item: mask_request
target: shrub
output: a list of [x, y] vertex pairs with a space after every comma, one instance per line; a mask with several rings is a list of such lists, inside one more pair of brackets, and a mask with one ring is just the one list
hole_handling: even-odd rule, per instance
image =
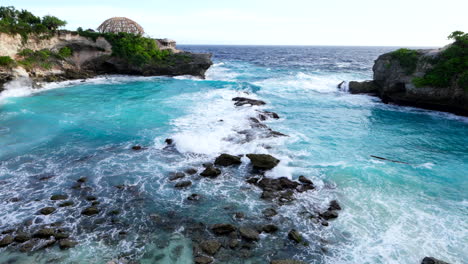
[[404, 48], [395, 51], [391, 53], [392, 58], [398, 60], [400, 64], [405, 70], [406, 74], [410, 75], [411, 74], [416, 70], [418, 60], [419, 60], [420, 55], [416, 50], [412, 50]]
[[15, 60], [14, 60], [9, 56], [0, 56], [0, 66], [5, 67], [11, 67], [15, 65]]
[[22, 50], [17, 54], [23, 58], [17, 62], [24, 67], [29, 70], [35, 67], [40, 67], [45, 69], [49, 69], [58, 64], [68, 56], [64, 55], [71, 55], [72, 51], [69, 47], [64, 47], [57, 52], [53, 52], [49, 50], [43, 50], [35, 51], [28, 49]]
[[59, 18], [52, 16], [45, 16], [41, 19], [40, 17], [34, 15], [26, 10], [17, 10], [11, 6], [9, 7], [0, 7], [0, 32], [11, 34], [19, 34], [22, 36], [23, 42], [26, 42], [30, 34], [43, 35], [50, 35], [56, 32], [57, 29], [66, 25], [66, 21], [60, 20]]
[[414, 78], [413, 81], [416, 87], [420, 87], [427, 86], [443, 88], [444, 87], [449, 87], [454, 81], [458, 80], [458, 85], [468, 91], [468, 34], [460, 31], [455, 31], [447, 37], [455, 41], [437, 57], [431, 61], [433, 68], [426, 73], [422, 78]]
[[66, 46], [62, 48], [61, 48], [58, 53], [59, 56], [64, 59], [65, 58], [72, 56], [73, 52], [71, 48]]

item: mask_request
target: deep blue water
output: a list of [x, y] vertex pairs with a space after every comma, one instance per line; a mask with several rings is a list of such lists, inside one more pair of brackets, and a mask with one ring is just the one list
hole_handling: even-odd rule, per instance
[[[378, 99], [364, 95], [352, 95], [335, 88], [342, 81], [371, 79], [373, 60], [381, 54], [396, 49], [388, 47], [181, 46], [184, 50], [214, 53], [214, 63], [205, 80], [186, 77], [169, 78], [161, 77], [148, 78], [111, 76], [85, 81], [48, 85], [49, 90], [35, 91], [16, 83], [0, 95], [0, 225], [3, 231], [12, 228], [30, 230], [58, 221], [80, 244], [64, 252], [53, 246], [30, 254], [18, 253], [14, 246], [0, 250], [0, 260], [9, 263], [101, 263], [120, 258], [147, 263], [192, 263], [192, 240], [198, 236], [209, 237], [204, 227], [226, 221], [239, 226], [255, 226], [270, 223], [280, 225], [280, 231], [273, 235], [262, 235], [260, 242], [254, 244], [247, 257], [241, 250], [222, 249], [216, 256], [218, 263], [269, 263], [270, 259], [293, 258], [310, 263], [419, 263], [424, 256], [433, 256], [452, 263], [467, 263], [468, 217], [468, 119], [449, 114], [383, 104]], [[197, 176], [185, 176], [194, 183], [189, 189], [176, 190], [168, 179], [170, 173], [193, 167], [201, 171], [203, 162], [212, 162], [222, 152], [234, 154], [268, 153], [280, 158], [282, 163], [267, 175], [273, 177], [285, 176], [295, 179], [300, 175], [309, 176], [317, 187], [315, 191], [297, 194], [295, 204], [277, 207], [279, 214], [271, 220], [263, 219], [261, 211], [274, 204], [259, 198], [262, 191], [244, 181], [250, 174], [247, 158], [239, 168], [223, 169], [223, 174], [216, 179], [203, 179]], [[260, 109], [277, 112], [281, 119], [264, 121], [268, 126], [290, 136], [278, 138], [259, 138], [246, 142], [238, 132], [249, 128], [249, 118], [257, 116]], [[324, 210], [331, 199], [337, 199], [343, 208], [338, 218], [325, 227], [308, 217], [312, 212]], [[53, 215], [41, 216], [35, 213], [45, 206], [58, 206], [48, 197], [63, 192], [76, 204], [59, 209]], [[260, 107], [234, 107], [231, 97], [246, 96], [266, 101], [267, 105]], [[84, 199], [90, 195], [97, 196], [101, 213], [93, 217], [81, 216], [80, 211], [92, 203]], [[299, 230], [309, 242], [309, 246], [298, 246], [287, 240], [287, 232], [292, 228]], [[71, 189], [79, 177], [89, 178], [81, 190]], [[192, 193], [199, 193], [203, 199], [194, 203], [185, 198]], [[174, 138], [176, 148], [165, 148], [165, 138]], [[372, 155], [408, 163], [396, 163], [373, 159]], [[232, 216], [241, 211], [247, 216], [241, 222]], [[135, 144], [147, 147], [143, 152], [130, 150]], [[24, 224], [28, 219], [34, 222], [28, 228]]]

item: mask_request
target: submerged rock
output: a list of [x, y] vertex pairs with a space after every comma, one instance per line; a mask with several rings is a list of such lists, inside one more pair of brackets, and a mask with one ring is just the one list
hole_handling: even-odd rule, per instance
[[193, 175], [197, 173], [197, 170], [193, 168], [189, 168], [185, 170], [185, 174], [186, 173], [189, 175]]
[[57, 195], [52, 195], [50, 199], [55, 201], [56, 200], [66, 200], [68, 197], [68, 195], [64, 194], [55, 194]]
[[297, 230], [293, 229], [288, 233], [288, 238], [291, 240], [296, 241], [294, 242], [299, 243], [303, 242], [303, 238], [302, 236]]
[[194, 260], [195, 264], [208, 264], [213, 262], [213, 259], [209, 257], [205, 256], [198, 256], [194, 258]]
[[188, 187], [192, 185], [192, 182], [190, 181], [182, 181], [177, 183], [176, 183], [174, 187], [177, 188], [184, 188]]
[[14, 242], [14, 240], [13, 236], [9, 235], [7, 235], [3, 237], [0, 241], [0, 247], [5, 247], [9, 245]]
[[31, 239], [31, 238], [30, 234], [27, 233], [22, 231], [18, 231], [14, 239], [16, 241], [14, 242], [22, 243], [27, 241]]
[[239, 232], [242, 238], [243, 238], [249, 241], [258, 241], [259, 239], [259, 233], [255, 230], [251, 228], [244, 227], [240, 227], [242, 228], [239, 228]]
[[273, 208], [268, 208], [262, 211], [262, 212], [265, 217], [269, 218], [274, 216], [277, 215], [277, 211]]
[[41, 229], [40, 229], [33, 234], [33, 237], [38, 238], [47, 239], [55, 235], [55, 230], [52, 228], [43, 228]]
[[207, 167], [200, 175], [204, 177], [214, 178], [220, 175], [221, 174], [221, 170], [217, 168], [213, 167]]
[[200, 248], [206, 253], [210, 255], [212, 255], [216, 254], [219, 250], [221, 246], [221, 243], [215, 240], [207, 240], [200, 243]]
[[267, 224], [269, 225], [266, 225], [262, 227], [262, 231], [266, 233], [273, 233], [279, 230], [279, 228], [275, 225], [271, 224]]
[[168, 180], [173, 181], [184, 178], [185, 176], [185, 174], [181, 172], [176, 172], [178, 173], [175, 173], [168, 178], [170, 179]]
[[132, 150], [137, 151], [138, 151], [143, 149], [144, 148], [138, 145], [134, 145], [136, 146], [132, 146]]
[[426, 257], [422, 260], [421, 264], [450, 264], [448, 263], [443, 261], [432, 257]]
[[242, 106], [248, 104], [248, 105], [257, 106], [264, 105], [266, 104], [264, 101], [258, 100], [242, 97], [236, 97], [231, 100], [236, 101], [235, 106]]
[[328, 210], [324, 212], [320, 214], [319, 213], [320, 217], [321, 217], [326, 220], [334, 219], [338, 217], [338, 213], [334, 211], [333, 211]]
[[270, 155], [266, 154], [247, 154], [246, 156], [249, 158], [254, 168], [264, 170], [269, 170], [277, 166], [280, 161], [274, 157]]
[[77, 245], [78, 243], [78, 242], [68, 239], [63, 239], [59, 241], [59, 245], [60, 249], [68, 249], [73, 247]]
[[57, 206], [61, 207], [65, 207], [72, 206], [74, 205], [74, 202], [72, 201], [65, 201], [61, 203]]
[[199, 201], [201, 198], [202, 197], [198, 194], [192, 194], [186, 198], [189, 200], [192, 201]]
[[90, 216], [98, 214], [101, 211], [97, 208], [98, 207], [92, 206], [90, 207], [89, 207], [85, 209], [80, 213], [87, 216]]
[[39, 211], [40, 214], [47, 215], [54, 213], [57, 210], [53, 207], [46, 207], [44, 208], [43, 208], [40, 210]]
[[228, 154], [224, 153], [217, 157], [214, 163], [215, 165], [222, 166], [228, 166], [237, 165], [241, 164], [241, 158], [237, 156], [235, 156]]
[[211, 229], [216, 235], [226, 235], [231, 233], [232, 232], [236, 231], [237, 229], [236, 227], [230, 224], [216, 224], [212, 226]]

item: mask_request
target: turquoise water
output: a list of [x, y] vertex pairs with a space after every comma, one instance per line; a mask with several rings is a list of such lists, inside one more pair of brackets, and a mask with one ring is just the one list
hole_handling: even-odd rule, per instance
[[[228, 222], [241, 226], [253, 226], [273, 222], [281, 227], [276, 235], [263, 235], [246, 257], [241, 252], [223, 249], [215, 256], [219, 263], [268, 263], [269, 259], [294, 258], [311, 263], [419, 263], [424, 256], [433, 256], [452, 263], [466, 263], [468, 259], [468, 192], [468, 119], [449, 114], [382, 104], [378, 99], [364, 95], [352, 95], [336, 89], [336, 84], [344, 80], [363, 80], [371, 77], [372, 60], [390, 48], [263, 47], [192, 47], [186, 49], [215, 53], [215, 63], [204, 81], [188, 77], [168, 78], [162, 77], [144, 78], [120, 76], [104, 77], [86, 81], [48, 85], [50, 89], [38, 92], [16, 85], [0, 95], [0, 224], [3, 230], [22, 227], [26, 221], [33, 220], [32, 228], [59, 221], [80, 244], [64, 252], [53, 246], [29, 255], [18, 252], [15, 245], [0, 250], [0, 259], [9, 263], [101, 263], [124, 258], [142, 263], [192, 263], [192, 242], [197, 236], [210, 237], [205, 227], [215, 223]], [[285, 176], [296, 179], [300, 174], [309, 177], [317, 187], [316, 191], [297, 194], [295, 204], [278, 207], [279, 215], [271, 220], [263, 219], [261, 211], [273, 205], [259, 198], [262, 191], [244, 181], [250, 175], [247, 158], [239, 168], [225, 169], [218, 179], [201, 179], [197, 176], [186, 176], [194, 183], [189, 189], [177, 190], [167, 179], [170, 173], [193, 167], [201, 171], [202, 163], [211, 161], [223, 151], [234, 154], [269, 153], [281, 159], [281, 164], [267, 175], [273, 177]], [[277, 112], [282, 119], [264, 121], [268, 126], [290, 136], [278, 138], [257, 138], [246, 143], [238, 132], [249, 126], [248, 118], [258, 116], [257, 109]], [[307, 217], [308, 213], [325, 209], [331, 199], [337, 199], [343, 208], [338, 218], [325, 227]], [[35, 214], [42, 207], [56, 205], [49, 196], [65, 192], [76, 205], [59, 209], [49, 217]], [[265, 100], [268, 105], [260, 107], [234, 107], [231, 97], [244, 96]], [[85, 200], [86, 195], [95, 195], [100, 203], [101, 213], [94, 217], [82, 217], [80, 211], [91, 203]], [[292, 228], [299, 230], [309, 242], [309, 246], [296, 246], [287, 240], [287, 232]], [[71, 189], [79, 177], [88, 177], [85, 190]], [[202, 194], [202, 199], [196, 203], [185, 200], [192, 193]], [[166, 147], [165, 138], [174, 138], [176, 148]], [[240, 222], [232, 216], [241, 211], [247, 216]], [[407, 163], [396, 163], [375, 159], [372, 155]], [[135, 144], [148, 148], [141, 151], [130, 150]], [[121, 214], [110, 215], [117, 208]]]

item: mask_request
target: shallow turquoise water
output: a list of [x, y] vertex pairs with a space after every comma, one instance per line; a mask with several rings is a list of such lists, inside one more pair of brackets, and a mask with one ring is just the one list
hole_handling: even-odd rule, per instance
[[[316, 191], [299, 194], [294, 205], [278, 208], [280, 215], [272, 220], [283, 227], [277, 235], [262, 236], [249, 259], [231, 258], [228, 250], [216, 258], [222, 263], [268, 263], [269, 259], [294, 257], [310, 263], [419, 263], [424, 256], [432, 256], [454, 263], [467, 263], [468, 217], [468, 123], [467, 119], [448, 114], [382, 104], [378, 99], [363, 95], [352, 95], [336, 89], [336, 84], [343, 80], [366, 79], [370, 77], [372, 60], [385, 50], [374, 48], [339, 48], [335, 50], [304, 48], [241, 48], [191, 47], [214, 52], [216, 64], [208, 72], [207, 79], [112, 77], [59, 85], [63, 87], [19, 97], [2, 96], [0, 104], [0, 216], [1, 228], [14, 227], [30, 219], [37, 225], [62, 221], [80, 243], [76, 248], [66, 251], [50, 248], [28, 256], [9, 249], [1, 249], [2, 260], [15, 259], [19, 263], [37, 262], [74, 263], [101, 263], [124, 256], [145, 263], [191, 263], [192, 250], [189, 231], [200, 222], [206, 225], [222, 222], [250, 225], [262, 223], [261, 210], [272, 205], [260, 199], [260, 190], [243, 181], [249, 173], [247, 160], [237, 169], [228, 169], [216, 180], [192, 178], [193, 186], [186, 190], [175, 190], [167, 178], [169, 173], [195, 167], [200, 170], [203, 162], [211, 161], [223, 151], [234, 154], [269, 153], [283, 160], [269, 175], [273, 177], [307, 175], [318, 187]], [[237, 132], [248, 126], [248, 118], [257, 115], [257, 109], [276, 111], [282, 119], [266, 121], [266, 125], [290, 137], [258, 139], [244, 143]], [[325, 228], [303, 213], [325, 209], [331, 199], [338, 199], [343, 208], [338, 218]], [[54, 193], [67, 193], [76, 204], [70, 208], [61, 208], [50, 216], [36, 216], [35, 211], [53, 203], [47, 199]], [[101, 203], [102, 213], [93, 219], [80, 216], [80, 210], [89, 204], [83, 197], [90, 194], [95, 195]], [[246, 96], [266, 100], [267, 106], [234, 108], [231, 97]], [[311, 244], [307, 247], [297, 247], [285, 240], [290, 227], [300, 230]], [[88, 176], [88, 192], [70, 189], [77, 178]], [[200, 193], [204, 199], [196, 205], [185, 200], [190, 193]], [[233, 219], [234, 212], [244, 212], [247, 218], [240, 223]], [[373, 159], [371, 154], [408, 163], [404, 164]], [[165, 148], [165, 138], [175, 139], [176, 149]], [[123, 211], [118, 217], [108, 217], [109, 212], [116, 209]], [[149, 148], [136, 152], [130, 149], [136, 144]], [[129, 186], [122, 191], [113, 186], [122, 184]], [[53, 176], [45, 182], [38, 179], [45, 176]]]

